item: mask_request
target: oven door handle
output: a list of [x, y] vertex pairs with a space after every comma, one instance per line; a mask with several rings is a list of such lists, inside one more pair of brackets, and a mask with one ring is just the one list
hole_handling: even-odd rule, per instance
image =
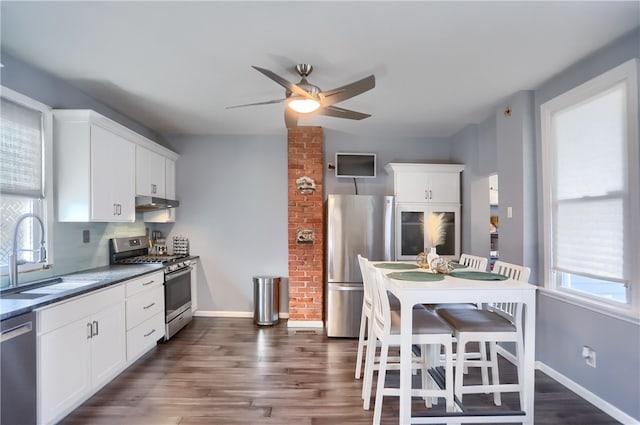
[[192, 267], [187, 267], [189, 268], [185, 269], [167, 274], [165, 276], [165, 282], [179, 277], [186, 274], [190, 273], [192, 269]]

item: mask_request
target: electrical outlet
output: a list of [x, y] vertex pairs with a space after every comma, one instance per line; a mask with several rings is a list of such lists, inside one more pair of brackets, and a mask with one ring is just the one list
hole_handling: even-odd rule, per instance
[[583, 346], [582, 351], [582, 356], [585, 360], [586, 364], [591, 367], [596, 368], [596, 353], [594, 349], [588, 346]]
[[88, 230], [83, 230], [82, 236], [83, 238], [83, 243], [89, 243], [90, 241], [90, 231]]

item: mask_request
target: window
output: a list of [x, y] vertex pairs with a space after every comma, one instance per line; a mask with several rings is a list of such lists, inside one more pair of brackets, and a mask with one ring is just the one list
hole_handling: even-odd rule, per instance
[[[8, 275], [13, 247], [14, 233], [16, 238], [18, 272], [40, 269], [52, 263], [51, 241], [52, 203], [51, 195], [52, 125], [51, 111], [47, 106], [2, 86], [1, 91], [0, 118], [0, 247], [0, 268], [3, 275]], [[4, 285], [8, 284], [8, 279], [3, 279]], [[43, 223], [43, 233], [39, 222]]]
[[541, 106], [545, 243], [545, 273], [548, 288], [603, 306], [637, 313], [639, 291], [639, 208], [638, 97], [637, 62], [633, 60], [547, 102]]

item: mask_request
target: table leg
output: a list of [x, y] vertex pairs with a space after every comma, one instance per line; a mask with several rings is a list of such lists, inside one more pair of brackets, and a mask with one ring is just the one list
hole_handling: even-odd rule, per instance
[[400, 361], [400, 375], [399, 424], [410, 424], [411, 418], [411, 388], [412, 384], [411, 375], [411, 360], [412, 353], [411, 344], [412, 328], [413, 330], [412, 319], [413, 302], [403, 298], [401, 301], [401, 338]]

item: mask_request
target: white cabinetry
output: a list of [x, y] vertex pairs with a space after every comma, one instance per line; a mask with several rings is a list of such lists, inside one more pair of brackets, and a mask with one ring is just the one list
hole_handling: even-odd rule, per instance
[[159, 154], [141, 146], [136, 146], [136, 196], [150, 196], [162, 198], [166, 198], [165, 179], [165, 157]]
[[148, 275], [129, 281], [125, 284], [126, 292], [126, 341], [127, 363], [132, 363], [155, 345], [159, 339], [163, 339], [165, 332], [164, 307], [164, 276], [162, 271]]
[[[164, 196], [168, 199], [173, 200], [178, 199], [176, 198], [175, 167], [175, 160], [168, 158], [164, 158], [164, 162], [163, 164], [164, 170], [165, 192]], [[162, 223], [175, 222], [175, 216], [177, 208], [169, 208], [169, 209], [147, 212], [143, 213], [143, 218], [144, 222]], [[156, 197], [160, 195], [152, 195]]]
[[58, 216], [58, 221], [83, 222], [91, 221], [102, 222], [135, 222], [135, 166], [134, 162], [135, 146], [128, 137], [127, 130], [118, 124], [92, 111], [79, 110], [54, 110], [55, 163]]
[[123, 284], [52, 305], [39, 311], [37, 320], [38, 332], [38, 423], [47, 424], [56, 422], [122, 371], [125, 366], [125, 309]]
[[386, 171], [393, 174], [392, 183], [392, 189], [396, 203], [395, 212], [396, 234], [395, 247], [397, 260], [414, 260], [417, 254], [428, 248], [428, 236], [425, 224], [430, 214], [442, 214], [445, 231], [444, 242], [436, 247], [437, 254], [454, 260], [460, 257], [460, 174], [465, 166], [458, 164], [427, 164], [405, 163], [390, 163], [385, 167]]

